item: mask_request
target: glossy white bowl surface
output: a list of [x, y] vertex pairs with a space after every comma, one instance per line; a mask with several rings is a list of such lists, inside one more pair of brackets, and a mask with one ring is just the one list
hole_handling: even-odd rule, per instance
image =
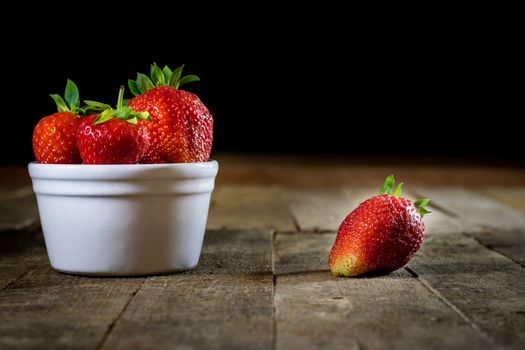
[[29, 171], [37, 198], [41, 222], [49, 258], [53, 268], [63, 272], [79, 274], [124, 276], [157, 274], [191, 269], [197, 265], [203, 241], [211, 195], [219, 165], [216, 161], [201, 163], [112, 165], [70, 165], [29, 163]]

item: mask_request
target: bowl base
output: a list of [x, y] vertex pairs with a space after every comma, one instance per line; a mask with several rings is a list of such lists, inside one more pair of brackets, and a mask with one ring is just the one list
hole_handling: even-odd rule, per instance
[[64, 274], [80, 276], [91, 277], [143, 277], [164, 275], [185, 272], [194, 269], [197, 265], [188, 268], [178, 269], [172, 269], [164, 270], [156, 272], [136, 273], [130, 272], [121, 273], [117, 272], [81, 272], [65, 270], [53, 267], [52, 268], [56, 271]]

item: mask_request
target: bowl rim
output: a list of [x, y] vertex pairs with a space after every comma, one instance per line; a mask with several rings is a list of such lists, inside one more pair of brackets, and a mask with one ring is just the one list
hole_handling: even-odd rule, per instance
[[35, 161], [28, 164], [29, 173], [32, 179], [80, 180], [109, 180], [132, 179], [137, 180], [142, 179], [146, 180], [161, 179], [193, 178], [210, 177], [215, 177], [218, 171], [218, 163], [215, 159], [206, 162], [186, 163], [137, 164], [98, 164], [94, 165], [90, 164], [49, 164], [39, 163]]

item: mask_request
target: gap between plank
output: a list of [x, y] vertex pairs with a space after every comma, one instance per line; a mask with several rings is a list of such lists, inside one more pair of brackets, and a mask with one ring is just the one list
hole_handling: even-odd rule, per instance
[[24, 277], [31, 272], [35, 270], [42, 265], [35, 265], [37, 266], [30, 267], [29, 270], [18, 276], [12, 280], [7, 283], [4, 287], [0, 289], [0, 293], [5, 290], [13, 284], [15, 283]]
[[288, 209], [289, 215], [291, 216], [293, 224], [294, 224], [296, 234], [301, 232], [301, 228], [299, 224], [298, 220], [295, 216], [291, 211], [292, 210]]
[[147, 278], [143, 278], [143, 279], [135, 291], [134, 291], [126, 302], [124, 306], [121, 311], [109, 326], [107, 330], [99, 343], [96, 347], [95, 349], [98, 350], [103, 349], [106, 344], [106, 343], [116, 324], [127, 309], [130, 304], [143, 285]]
[[415, 271], [408, 267], [405, 267], [405, 270], [409, 272], [412, 276], [418, 279], [422, 285], [426, 288], [439, 299], [457, 314], [462, 319], [466, 322], [473, 328], [484, 336], [488, 338], [488, 335], [486, 334], [471, 320], [458, 308], [452, 303], [430, 284], [430, 283], [420, 276]]
[[[277, 337], [277, 329], [276, 314], [275, 297], [277, 280], [277, 276], [275, 273], [275, 252], [276, 236], [277, 234], [274, 230], [272, 233], [272, 285], [273, 283], [272, 290], [272, 325], [271, 330], [272, 334], [271, 343], [271, 349], [274, 350], [276, 349]], [[295, 219], [293, 219], [296, 228], [298, 227]]]
[[447, 306], [457, 314], [460, 318], [466, 322], [484, 338], [489, 341], [492, 346], [497, 349], [505, 349], [505, 347], [501, 345], [494, 341], [494, 339], [478, 327], [478, 325], [471, 320], [456, 306], [452, 303], [436, 289], [426, 280], [423, 278], [416, 272], [410, 268], [405, 266], [404, 269], [416, 278], [417, 278], [419, 282], [440, 300]]
[[495, 253], [500, 255], [509, 260], [525, 268], [525, 264], [521, 262], [516, 260], [512, 257], [496, 249], [493, 245], [488, 244], [485, 244], [474, 235], [470, 234], [466, 233], [468, 234], [464, 234], [464, 236], [474, 239], [476, 242], [485, 248]]

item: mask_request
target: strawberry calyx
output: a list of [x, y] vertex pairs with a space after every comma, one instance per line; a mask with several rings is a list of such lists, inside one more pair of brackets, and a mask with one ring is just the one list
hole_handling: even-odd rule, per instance
[[[395, 187], [395, 179], [393, 175], [389, 175], [385, 180], [385, 181], [381, 187], [379, 193], [380, 195], [384, 194], [388, 194], [396, 197], [400, 197], [402, 192], [403, 182], [399, 183], [397, 187]], [[431, 200], [427, 198], [423, 198], [415, 201], [414, 205], [418, 211], [422, 218], [425, 214], [432, 213], [426, 207], [430, 204]]]
[[86, 107], [83, 108], [87, 112], [100, 112], [99, 116], [93, 123], [93, 125], [101, 124], [115, 118], [127, 121], [132, 124], [137, 124], [139, 120], [152, 121], [148, 112], [140, 112], [132, 110], [131, 108], [124, 104], [124, 97], [123, 99], [125, 88], [121, 85], [119, 92], [116, 108], [113, 108], [107, 104], [89, 100], [85, 100]]
[[50, 94], [51, 98], [55, 101], [57, 108], [58, 112], [71, 112], [75, 114], [78, 114], [84, 111], [80, 107], [79, 92], [75, 83], [68, 78], [63, 98], [58, 94]]
[[141, 73], [137, 73], [137, 77], [136, 80], [128, 80], [128, 86], [133, 95], [137, 96], [147, 91], [156, 87], [166, 86], [170, 86], [176, 89], [186, 84], [197, 81], [201, 81], [199, 77], [195, 75], [190, 75], [182, 76], [182, 71], [185, 65], [184, 64], [172, 71], [167, 65], [161, 69], [156, 63], [150, 64], [150, 77]]

